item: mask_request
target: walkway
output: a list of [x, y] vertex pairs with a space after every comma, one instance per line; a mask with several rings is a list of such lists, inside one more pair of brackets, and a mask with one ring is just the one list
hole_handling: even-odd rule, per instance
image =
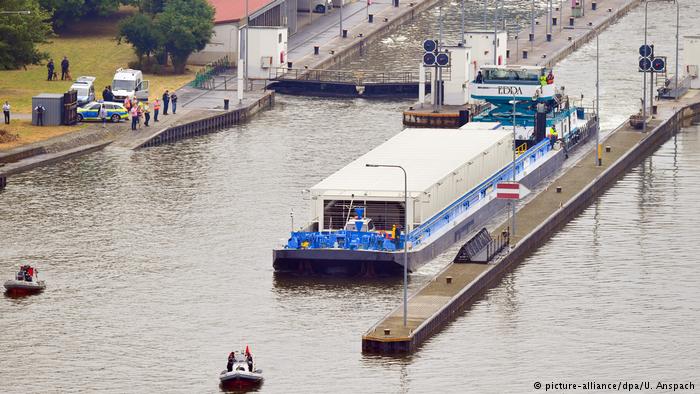
[[[553, 8], [553, 18], [557, 18], [557, 25], [551, 27], [552, 40], [547, 42], [547, 14], [536, 19], [534, 42], [529, 42], [530, 27], [523, 30], [509, 37], [508, 46], [510, 53], [509, 63], [528, 65], [545, 65], [550, 67], [595, 36], [596, 31], [601, 31], [641, 2], [640, 0], [597, 0], [597, 10], [592, 10], [592, 2], [586, 2], [585, 16], [574, 19], [574, 26], [569, 26], [572, 9], [569, 5], [559, 9]], [[527, 59], [523, 59], [523, 51], [528, 51]]]
[[[382, 343], [409, 343], [419, 330], [423, 330], [421, 342], [446, 322], [444, 317], [437, 318], [440, 313], [448, 309], [455, 316], [463, 306], [465, 302], [456, 302], [457, 298], [462, 294], [463, 300], [471, 300], [493, 280], [495, 276], [487, 276], [491, 270], [502, 269], [496, 264], [450, 264], [430, 281], [409, 298], [407, 321], [407, 326], [403, 327], [403, 308], [399, 306], [363, 335], [363, 342]], [[581, 192], [585, 190], [595, 194], [600, 190], [591, 189], [591, 182], [599, 178], [608, 169], [650, 135], [633, 129], [626, 122], [602, 140], [601, 145], [606, 147], [602, 155], [602, 166], [594, 166], [595, 150], [589, 148], [585, 153], [580, 155], [578, 161], [567, 169], [561, 171], [558, 177], [544, 190], [519, 207], [516, 217], [516, 225], [517, 233], [512, 236], [516, 244], [529, 235]], [[649, 123], [649, 130], [653, 130], [676, 112], [676, 109], [700, 101], [700, 91], [690, 91], [680, 102], [662, 101], [659, 105], [660, 115]], [[499, 234], [511, 223], [507, 222], [495, 227], [492, 234]], [[503, 256], [499, 261], [504, 261], [507, 256]], [[561, 191], [557, 193], [557, 187], [561, 187]], [[451, 284], [446, 280], [451, 277]]]

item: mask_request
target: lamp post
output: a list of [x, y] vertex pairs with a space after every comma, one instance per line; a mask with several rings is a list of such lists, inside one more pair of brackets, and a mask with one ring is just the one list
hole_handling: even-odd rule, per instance
[[465, 42], [466, 44], [464, 30], [465, 32], [465, 0], [461, 0], [461, 36], [460, 41], [464, 46]]
[[[648, 7], [649, 3], [656, 2], [672, 2], [676, 4], [677, 11], [676, 14], [676, 37], [675, 60], [675, 85], [676, 97], [678, 94], [678, 79], [679, 35], [679, 2], [676, 0], [645, 0], [644, 37], [644, 45], [647, 46]], [[646, 76], [647, 72], [643, 72], [643, 130], [645, 133], [647, 124], [646, 113]], [[650, 109], [653, 107], [653, 92], [651, 86], [649, 95], [650, 103]], [[651, 77], [653, 81], [653, 75]]]
[[[516, 106], [517, 102], [515, 94], [513, 94], [512, 105], [513, 105], [512, 110], [513, 134], [513, 148], [512, 171], [512, 181], [516, 183]], [[514, 239], [516, 222], [516, 207], [514, 201], [509, 201], [509, 205], [511, 205], [512, 211], [512, 223], [508, 238], [509, 245], [512, 245], [512, 240]]]
[[366, 167], [372, 167], [376, 168], [380, 167], [389, 168], [398, 168], [402, 170], [404, 174], [404, 226], [404, 262], [403, 299], [403, 326], [407, 328], [407, 295], [408, 261], [408, 257], [407, 253], [408, 249], [408, 237], [409, 233], [408, 220], [408, 207], [407, 184], [407, 174], [405, 169], [401, 165], [378, 164], [366, 164]]
[[340, 21], [339, 26], [340, 24], [340, 30], [339, 34], [342, 39], [343, 29], [343, 5], [344, 1], [342, 0], [340, 2], [340, 6], [339, 17]]
[[592, 28], [582, 27], [565, 27], [567, 29], [576, 30], [574, 29], [589, 30], [594, 31], [596, 35], [596, 92], [595, 111], [597, 120], [596, 129], [596, 143], [595, 166], [602, 166], [602, 155], [600, 143], [600, 113], [599, 96], [600, 98], [599, 89], [599, 58], [599, 34], [598, 30]]
[[249, 7], [248, 0], [246, 0], [245, 3], [246, 20], [245, 35], [245, 46], [244, 77], [244, 91], [248, 84], [248, 54], [249, 38], [248, 40], [249, 32], [249, 27], [250, 23], [249, 18]]
[[679, 66], [679, 21], [680, 17], [679, 10], [679, 4], [678, 0], [674, 0], [677, 9], [676, 18], [676, 35], [675, 58], [675, 98], [677, 101], [679, 92], [678, 91]]
[[7, 14], [12, 14], [25, 15], [29, 15], [32, 13], [28, 10], [22, 10], [18, 11], [0, 11], [0, 14], [4, 15]]

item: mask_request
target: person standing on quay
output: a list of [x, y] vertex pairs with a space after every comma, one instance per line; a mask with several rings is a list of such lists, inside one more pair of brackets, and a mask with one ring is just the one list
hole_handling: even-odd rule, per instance
[[65, 55], [61, 63], [61, 80], [63, 80], [67, 77], [69, 76], [69, 62], [66, 56]]
[[143, 104], [141, 101], [137, 101], [135, 104], [136, 108], [137, 106], [138, 118], [138, 127], [140, 130], [141, 126], [141, 120], [143, 116]]
[[54, 65], [53, 59], [50, 59], [47, 65], [47, 69], [48, 73], [47, 80], [50, 81], [53, 79], [54, 69], [55, 68]]
[[44, 106], [40, 105], [39, 105], [34, 109], [37, 114], [37, 125], [39, 126], [44, 126], [43, 117], [46, 110]]
[[148, 100], [146, 100], [143, 105], [143, 113], [145, 118], [144, 125], [145, 127], [149, 127], [150, 115], [150, 110], [148, 102]]
[[154, 122], [158, 122], [158, 116], [161, 104], [157, 97], [153, 102], [154, 114]]
[[163, 109], [163, 115], [168, 115], [168, 109], [169, 105], [170, 97], [168, 90], [165, 90], [164, 94], [162, 95]]
[[5, 124], [10, 124], [10, 113], [11, 107], [8, 101], [5, 101], [5, 102], [2, 108], [4, 108], [3, 109]]
[[132, 131], [136, 131], [137, 127], [138, 117], [138, 110], [137, 106], [132, 106], [130, 110], [131, 120], [131, 129]]
[[106, 126], [106, 124], [107, 114], [106, 107], [103, 103], [100, 107], [99, 112], [99, 118], [101, 119], [103, 128], [107, 127]]
[[170, 100], [172, 104], [172, 113], [175, 114], [176, 114], [177, 98], [178, 98], [176, 92], [173, 92], [170, 96]]

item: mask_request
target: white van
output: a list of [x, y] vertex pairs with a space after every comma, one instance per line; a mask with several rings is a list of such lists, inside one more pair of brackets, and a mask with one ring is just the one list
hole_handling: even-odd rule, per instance
[[143, 80], [143, 76], [141, 70], [125, 69], [119, 68], [115, 74], [111, 86], [115, 101], [122, 101], [127, 97], [134, 97], [139, 100], [148, 100], [149, 88], [149, 81]]
[[81, 106], [95, 100], [94, 82], [96, 79], [96, 77], [88, 76], [79, 76], [71, 86], [69, 90], [77, 90], [77, 95], [78, 105]]

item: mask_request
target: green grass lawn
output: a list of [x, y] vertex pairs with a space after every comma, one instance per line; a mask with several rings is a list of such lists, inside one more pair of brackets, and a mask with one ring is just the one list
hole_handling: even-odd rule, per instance
[[52, 137], [58, 136], [82, 129], [89, 124], [80, 124], [73, 126], [33, 126], [30, 120], [21, 119], [11, 121], [10, 126], [0, 122], [0, 133], [4, 131], [18, 137], [17, 139], [10, 141], [4, 142], [0, 138], [0, 151], [7, 150], [20, 146], [36, 142], [45, 140]]
[[[118, 21], [133, 10], [124, 9], [118, 13], [108, 18], [94, 18], [89, 21], [76, 22], [70, 31], [62, 32], [60, 36], [51, 38], [51, 43], [42, 45], [40, 49], [49, 53], [54, 60], [56, 72], [60, 75], [60, 63], [64, 55], [68, 57], [70, 64], [70, 71], [74, 80], [81, 75], [97, 77], [95, 84], [98, 100], [105, 85], [110, 85], [116, 69], [120, 67], [127, 68], [129, 62], [135, 60], [135, 56], [130, 45], [125, 43], [118, 45], [115, 39]], [[28, 66], [26, 70], [0, 71], [0, 102], [9, 101], [15, 113], [31, 113], [31, 97], [41, 93], [64, 93], [71, 85], [72, 81], [47, 81], [47, 69], [45, 64]], [[194, 78], [194, 71], [189, 71], [183, 75], [144, 75], [145, 79], [150, 80], [150, 92], [152, 97], [160, 96], [165, 89], [177, 89]]]

